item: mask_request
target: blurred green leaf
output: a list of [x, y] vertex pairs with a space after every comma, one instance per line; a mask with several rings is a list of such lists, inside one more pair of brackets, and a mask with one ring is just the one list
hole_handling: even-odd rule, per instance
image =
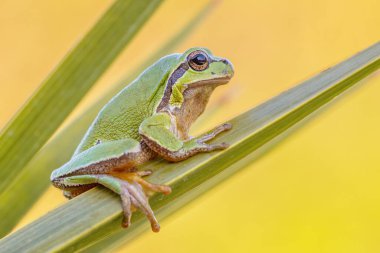
[[[198, 155], [180, 163], [170, 163], [160, 160], [145, 164], [141, 169], [151, 169], [155, 172], [147, 179], [151, 182], [170, 185], [174, 191], [168, 196], [158, 194], [153, 196], [150, 202], [160, 220], [202, 193], [243, 167], [258, 155], [262, 154], [273, 139], [280, 137], [284, 132], [357, 83], [362, 79], [380, 68], [380, 42], [336, 66], [325, 71], [305, 82], [285, 92], [263, 104], [240, 115], [230, 121], [234, 127], [231, 131], [222, 135], [217, 141], [225, 141], [232, 145], [224, 151]], [[77, 250], [88, 251], [103, 249], [115, 243], [126, 242], [150, 226], [145, 218], [139, 213], [135, 213], [132, 220], [133, 226], [123, 231], [120, 225], [122, 212], [119, 197], [106, 189], [98, 187], [79, 196], [16, 232], [0, 240], [0, 252], [71, 251]]]
[[81, 138], [101, 108], [121, 89], [132, 80], [146, 68], [159, 58], [169, 53], [191, 33], [208, 15], [215, 6], [215, 2], [210, 2], [177, 34], [167, 42], [164, 46], [159, 49], [139, 66], [121, 81], [114, 86], [79, 116], [69, 124], [47, 143], [26, 166], [14, 182], [7, 188], [8, 190], [0, 194], [0, 203], [8, 203], [0, 208], [0, 217], [8, 217], [5, 219], [0, 219], [0, 236], [4, 235], [10, 231], [48, 186], [51, 184], [49, 180], [51, 171], [59, 167], [70, 158]]
[[23, 107], [12, 120], [3, 130], [0, 135], [0, 192], [4, 192], [26, 165], [51, 136], [76, 105], [122, 50], [151, 15], [161, 2], [161, 0], [142, 0], [138, 1], [126, 0], [117, 0], [107, 11], [87, 34], [47, 78], [29, 101]]

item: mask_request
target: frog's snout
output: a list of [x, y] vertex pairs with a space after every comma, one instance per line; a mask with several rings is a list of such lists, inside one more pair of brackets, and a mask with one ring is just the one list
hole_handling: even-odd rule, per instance
[[234, 68], [232, 64], [229, 60], [225, 59], [220, 60], [226, 65], [225, 70], [224, 68], [223, 74], [230, 79], [233, 77], [234, 73]]

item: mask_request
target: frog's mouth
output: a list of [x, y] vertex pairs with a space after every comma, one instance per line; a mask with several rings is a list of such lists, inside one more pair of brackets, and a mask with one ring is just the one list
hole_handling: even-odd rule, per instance
[[190, 88], [201, 87], [199, 86], [213, 85], [217, 86], [221, 85], [226, 84], [231, 80], [232, 76], [233, 75], [229, 75], [227, 76], [210, 79], [197, 81], [195, 82], [189, 83], [186, 85]]

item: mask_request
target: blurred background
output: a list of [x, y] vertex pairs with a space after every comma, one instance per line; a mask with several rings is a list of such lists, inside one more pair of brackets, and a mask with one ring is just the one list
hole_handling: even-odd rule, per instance
[[[379, 72], [364, 80], [361, 84], [317, 113], [300, 128], [260, 159], [165, 220], [161, 221], [162, 230], [158, 235], [148, 231], [137, 239], [121, 248], [120, 252], [356, 252], [380, 252], [380, 151], [380, 113], [380, 76]], [[343, 60], [378, 41], [380, 37], [380, 1], [373, 0], [351, 1], [307, 1], [303, 0], [277, 1], [226, 1], [220, 1], [215, 9], [175, 51], [182, 52], [192, 46], [209, 47], [215, 55], [228, 58], [235, 66], [236, 75], [231, 83], [217, 90], [210, 103], [210, 107], [218, 107], [198, 124], [197, 131], [208, 129], [259, 104], [321, 71]], [[112, 2], [104, 0], [60, 1], [36, 0], [0, 0], [0, 127], [4, 126], [52, 69], [94, 23]], [[208, 1], [184, 1], [166, 0], [72, 114], [65, 123], [72, 119], [109, 87], [150, 55], [195, 16]], [[20, 223], [19, 228], [67, 201], [59, 190], [51, 186]]]

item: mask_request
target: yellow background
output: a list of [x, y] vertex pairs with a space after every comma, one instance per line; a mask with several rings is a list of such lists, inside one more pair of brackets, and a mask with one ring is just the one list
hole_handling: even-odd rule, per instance
[[[159, 234], [148, 232], [122, 248], [122, 252], [380, 252], [380, 132], [380, 75], [376, 73], [330, 105], [265, 156], [161, 223], [162, 229]], [[266, 100], [378, 41], [380, 37], [380, 1], [373, 0], [351, 1], [232, 1], [224, 0], [216, 9], [177, 50], [181, 52], [191, 46], [207, 46], [217, 55], [229, 58], [235, 66], [236, 74], [232, 82], [217, 91], [211, 103], [227, 93], [231, 94], [227, 102], [205, 120], [202, 128], [207, 129]], [[89, 0], [73, 1], [24, 0], [20, 1], [0, 0], [0, 128], [4, 125], [69, 49], [75, 44], [112, 1]], [[79, 112], [111, 84], [116, 81], [183, 27], [207, 1], [183, 1], [167, 0], [159, 9], [128, 47], [91, 91], [70, 118]], [[26, 224], [66, 201], [57, 189], [50, 188], [18, 226]]]

